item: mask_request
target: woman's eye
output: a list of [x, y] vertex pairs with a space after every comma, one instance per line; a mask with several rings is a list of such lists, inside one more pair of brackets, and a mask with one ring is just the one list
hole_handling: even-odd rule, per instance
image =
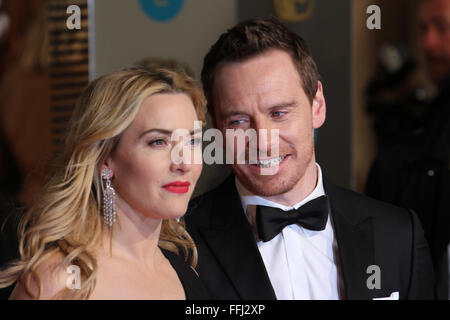
[[190, 144], [193, 146], [197, 146], [201, 144], [202, 143], [202, 139], [200, 138], [193, 138], [190, 140]]
[[154, 140], [153, 140], [150, 142], [149, 143], [150, 146], [162, 146], [166, 144], [166, 141], [163, 139], [156, 139]]

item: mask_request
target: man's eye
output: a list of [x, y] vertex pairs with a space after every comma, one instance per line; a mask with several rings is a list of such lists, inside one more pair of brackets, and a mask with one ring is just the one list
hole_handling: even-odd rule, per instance
[[237, 120], [233, 120], [229, 122], [229, 125], [232, 126], [236, 126], [241, 124], [245, 122], [247, 120], [245, 119], [235, 119]]
[[286, 112], [278, 111], [274, 111], [276, 112], [272, 112], [272, 117], [278, 118], [281, 117], [286, 114]]

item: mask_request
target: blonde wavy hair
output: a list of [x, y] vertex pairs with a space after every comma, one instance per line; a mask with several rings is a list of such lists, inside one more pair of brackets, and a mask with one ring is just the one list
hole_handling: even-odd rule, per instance
[[[161, 68], [153, 69], [134, 67], [104, 76], [92, 82], [83, 92], [78, 100], [67, 131], [64, 151], [54, 174], [47, 185], [42, 195], [26, 213], [21, 221], [18, 232], [20, 258], [0, 272], [0, 287], [7, 287], [19, 280], [23, 281], [26, 290], [33, 298], [39, 298], [42, 293], [42, 284], [36, 271], [41, 264], [54, 255], [60, 253], [65, 257], [62, 265], [65, 271], [69, 265], [74, 264], [80, 268], [81, 282], [81, 289], [76, 290], [63, 289], [52, 298], [59, 299], [88, 299], [95, 288], [98, 267], [94, 251], [100, 244], [108, 229], [102, 219], [102, 194], [103, 186], [100, 175], [99, 168], [117, 144], [122, 134], [135, 118], [143, 102], [148, 96], [158, 93], [184, 93], [190, 96], [194, 105], [199, 119], [205, 122], [206, 102], [202, 92], [191, 78], [182, 72], [176, 72]], [[184, 260], [194, 268], [197, 262], [197, 251], [194, 243], [184, 227], [184, 223], [173, 220], [163, 220], [159, 243], [162, 248], [184, 256]], [[38, 285], [38, 296], [33, 295], [31, 288], [32, 281]]]

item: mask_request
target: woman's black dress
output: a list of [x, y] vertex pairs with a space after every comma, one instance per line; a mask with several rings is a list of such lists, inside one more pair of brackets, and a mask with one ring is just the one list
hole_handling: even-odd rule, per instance
[[203, 284], [197, 275], [194, 271], [181, 257], [176, 254], [165, 249], [161, 248], [161, 250], [164, 255], [169, 261], [176, 272], [183, 286], [187, 300], [202, 300], [209, 299], [209, 296]]

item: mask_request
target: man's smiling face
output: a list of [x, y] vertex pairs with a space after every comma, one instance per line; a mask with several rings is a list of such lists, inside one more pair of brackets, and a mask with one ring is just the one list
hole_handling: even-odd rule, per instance
[[[213, 98], [215, 109], [215, 123], [225, 136], [226, 129], [253, 129], [257, 131], [261, 129], [267, 129], [269, 138], [272, 129], [279, 129], [279, 141], [268, 140], [266, 146], [257, 146], [265, 149], [269, 163], [279, 166], [275, 175], [261, 175], [261, 166], [249, 164], [233, 164], [233, 168], [238, 179], [247, 189], [256, 194], [264, 196], [273, 196], [285, 193], [296, 187], [304, 176], [307, 169], [314, 165], [315, 161], [314, 152], [314, 128], [320, 127], [325, 120], [325, 104], [320, 83], [318, 91], [311, 105], [303, 89], [300, 76], [289, 54], [276, 48], [241, 62], [232, 62], [226, 63], [219, 67], [214, 79]], [[278, 154], [273, 154], [274, 143], [278, 143]], [[249, 148], [247, 143], [246, 154]]]

